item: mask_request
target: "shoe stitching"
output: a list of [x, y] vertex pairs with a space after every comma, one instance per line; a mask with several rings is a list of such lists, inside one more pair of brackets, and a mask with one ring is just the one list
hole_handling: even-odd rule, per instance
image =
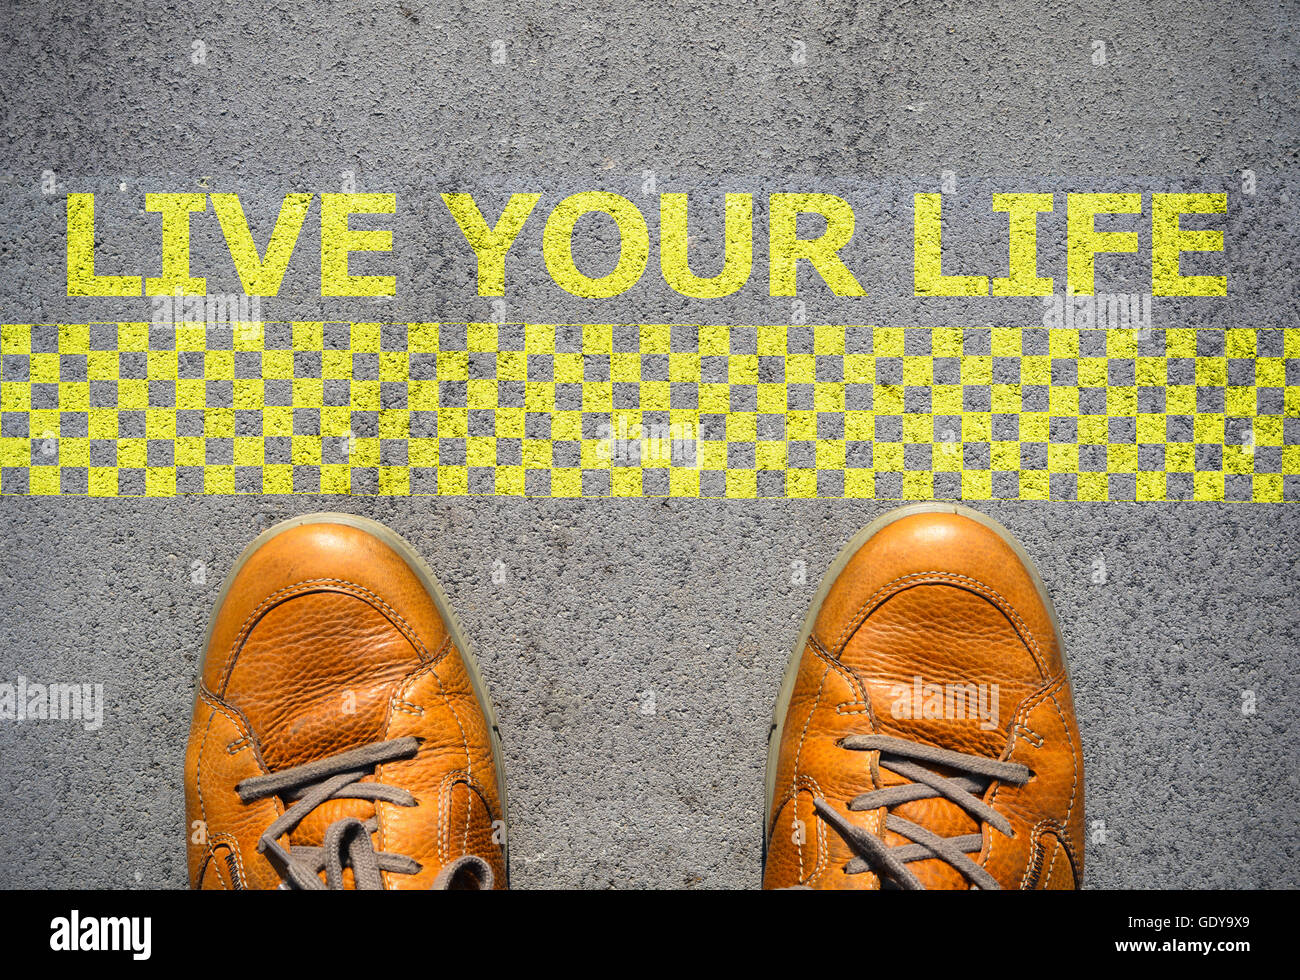
[[[851, 690], [859, 695], [859, 700], [842, 702], [836, 706], [836, 713], [841, 715], [866, 714], [872, 732], [877, 732], [881, 729], [865, 685], [856, 670], [846, 665], [827, 650], [814, 635], [809, 635], [809, 642], [815, 654], [843, 677]], [[870, 753], [869, 773], [872, 788], [878, 788], [880, 780], [878, 765], [879, 753]], [[848, 711], [840, 710], [849, 705], [857, 705], [862, 706]], [[878, 833], [883, 832], [883, 815], [879, 822]]]
[[201, 888], [209, 868], [212, 869], [217, 881], [221, 886], [223, 890], [232, 890], [221, 873], [219, 862], [215, 861], [216, 853], [213, 847], [209, 846], [199, 867], [197, 878], [197, 885]]
[[[231, 834], [223, 832], [209, 838], [209, 860], [215, 857], [215, 845], [220, 842], [226, 845], [234, 858], [240, 879], [247, 883], [249, 881], [238, 840]], [[220, 869], [218, 865], [218, 875], [220, 878]], [[235, 890], [232, 883], [231, 890]]]
[[1066, 857], [1076, 889], [1082, 888], [1082, 868], [1080, 848], [1075, 842], [1067, 824], [1058, 824], [1055, 831], [1061, 846], [1061, 851]]
[[243, 712], [236, 706], [224, 701], [200, 683], [199, 693], [202, 700], [215, 710], [227, 717], [241, 734], [248, 738], [250, 746], [253, 750], [257, 763], [264, 773], [270, 773], [270, 768], [261, 754], [260, 745], [254, 734], [254, 729], [252, 723]]
[[[1067, 675], [1063, 672], [1049, 680], [1040, 690], [1029, 697], [1018, 708], [1010, 730], [1010, 737], [1006, 748], [1000, 757], [1003, 762], [1009, 760], [1014, 751], [1018, 733], [1023, 726], [1031, 712], [1042, 703], [1050, 698], [1054, 700], [1055, 692], [1069, 681]], [[988, 868], [996, 841], [992, 830], [986, 827], [984, 831], [987, 839], [987, 848], [978, 862], [981, 867]], [[1000, 783], [988, 800], [989, 806], [995, 806], [996, 800], [1006, 784]], [[1075, 767], [1075, 784], [1077, 787], [1077, 763], [1072, 758], [1072, 763]], [[1068, 809], [1072, 811], [1074, 792], [1072, 788], [1071, 807]], [[1066, 729], [1068, 737], [1068, 725], [1064, 725]], [[1055, 705], [1060, 714], [1059, 705]]]
[[218, 713], [226, 717], [243, 734], [247, 734], [239, 721], [222, 705], [200, 688], [199, 693], [200, 698], [211, 710], [205, 727], [204, 736], [200, 743], [196, 761], [196, 788], [200, 809], [200, 818], [203, 822], [205, 837], [210, 840], [207, 828], [208, 824], [205, 801], [203, 793], [203, 756], [210, 738], [213, 720]]
[[842, 715], [872, 714], [872, 709], [869, 703], [858, 701], [848, 701], [839, 703], [836, 707], [836, 713]]
[[801, 732], [793, 761], [793, 767], [791, 784], [793, 790], [796, 786], [800, 768], [800, 761], [809, 725], [813, 716], [822, 698], [826, 680], [831, 668], [827, 665], [820, 680], [816, 697], [810, 707]]
[[[433, 677], [437, 682], [444, 701], [454, 718], [460, 731], [466, 758], [466, 771], [469, 779], [473, 780], [473, 760], [464, 727], [454, 706], [446, 690], [444, 683], [435, 666], [430, 672]], [[466, 821], [463, 842], [463, 847], [467, 847], [470, 827], [470, 812], [467, 808]], [[466, 671], [468, 680], [468, 669], [462, 665], [462, 669]]]
[[[864, 713], [868, 715], [874, 731], [879, 727], [862, 683], [855, 673], [826, 650], [814, 636], [809, 635], [808, 645], [816, 658], [824, 663], [827, 669], [823, 674], [817, 697], [813, 704], [803, 728], [795, 758], [792, 791], [786, 801], [794, 799], [797, 818], [798, 779], [813, 777], [799, 773], [799, 765], [808, 727], [822, 698], [829, 671], [833, 670], [845, 680], [851, 690], [855, 690], [865, 698], [861, 703], [866, 705], [863, 710], [849, 713]], [[822, 843], [819, 848], [819, 861], [828, 853], [824, 844], [825, 824], [819, 817], [814, 817]], [[884, 832], [883, 812], [874, 815], [875, 833], [878, 837]], [[802, 851], [799, 849], [800, 881], [804, 881]], [[842, 702], [837, 708], [837, 713], [846, 714], [838, 710], [842, 705], [855, 702]], [[808, 880], [812, 880], [821, 872], [817, 871]], [[871, 785], [876, 786], [874, 774]], [[782, 808], [787, 804], [783, 801]]]
[[450, 808], [452, 790], [458, 777], [465, 776], [464, 770], [454, 770], [447, 773], [440, 782], [438, 795], [439, 809], [438, 853], [440, 865], [448, 864], [448, 857], [450, 833]]
[[452, 637], [449, 632], [440, 645], [426, 661], [429, 666], [435, 666], [448, 655], [452, 646]]
[[[464, 784], [468, 790], [467, 803], [467, 826], [469, 825], [473, 807], [473, 797], [478, 797], [486, 813], [491, 817], [491, 808], [482, 786], [470, 776], [466, 770], [458, 769], [447, 773], [440, 782], [439, 796], [440, 828], [438, 837], [440, 863], [447, 864], [451, 856], [450, 833], [450, 821], [455, 785]], [[468, 836], [462, 844], [462, 853], [468, 853]]]
[[[234, 843], [234, 848], [244, 879], [249, 880], [243, 865], [242, 852], [239, 851], [237, 838], [223, 832], [216, 835], [210, 834], [203, 789], [203, 755], [211, 735], [213, 722], [217, 714], [223, 715], [247, 738], [251, 739], [247, 725], [243, 724], [243, 718], [209, 694], [200, 683], [198, 692], [201, 700], [209, 707], [210, 712], [197, 756], [195, 782], [200, 811], [200, 815], [209, 849], [213, 840], [228, 839]], [[254, 745], [254, 756], [263, 772], [268, 771]], [[278, 799], [271, 799], [278, 816], [283, 812]], [[195, 882], [196, 888], [201, 884], [201, 879]]]
[[1002, 594], [979, 580], [957, 573], [933, 570], [901, 576], [882, 586], [861, 604], [854, 616], [842, 629], [831, 648], [837, 656], [842, 651], [848, 640], [867, 619], [870, 611], [881, 603], [877, 599], [887, 592], [892, 594], [910, 586], [901, 584], [913, 580], [926, 580], [912, 582], [912, 585], [929, 584], [943, 582], [970, 589], [990, 600], [1009, 618], [1028, 647], [1042, 673], [1049, 673], [1036, 638], [1016, 609]]
[[[471, 781], [473, 761], [464, 727], [455, 708], [452, 704], [436, 668], [444, 657], [440, 656], [437, 660], [427, 661], [409, 674], [402, 683], [399, 693], [404, 697], [423, 675], [428, 674], [437, 682], [440, 695], [457, 724], [460, 733], [467, 764], [467, 773]], [[380, 819], [378, 829], [380, 849], [384, 849], [386, 843], [385, 826], [384, 821]], [[392, 710], [395, 706], [390, 699], [388, 718], [384, 729], [389, 730], [392, 722]], [[385, 767], [379, 766], [376, 773], [376, 781], [383, 781], [382, 771]], [[467, 811], [465, 840], [467, 846], [469, 829], [469, 815]], [[441, 798], [439, 802], [440, 816], [440, 823], [444, 820]], [[451, 646], [450, 636], [438, 650]], [[492, 807], [486, 806], [490, 819], [492, 816]], [[378, 804], [376, 810], [378, 815]]]
[[1032, 877], [1036, 882], [1041, 877], [1042, 863], [1041, 831], [1045, 821], [1041, 821], [1032, 828], [1030, 839], [1030, 850], [1029, 857], [1019, 885], [1019, 890], [1029, 890], [1029, 884]]
[[[211, 731], [212, 724], [215, 713], [210, 707], [210, 713], [204, 728], [204, 735], [200, 742], [196, 760], [196, 771], [195, 782], [200, 812], [200, 817], [204, 830], [205, 840], [209, 840], [207, 815], [203, 791], [203, 756]], [[195, 881], [196, 888], [201, 882]]]
[[[414, 669], [402, 679], [395, 694], [388, 700], [384, 726], [385, 735], [392, 735], [393, 714], [398, 700], [402, 700], [421, 675], [432, 668], [431, 663], [425, 662]], [[384, 811], [381, 807], [382, 801], [375, 803], [375, 815], [377, 823], [376, 835], [379, 851], [387, 850], [386, 829], [386, 822], [383, 817]], [[375, 782], [385, 782], [385, 764], [375, 768]], [[386, 885], [390, 883], [389, 872], [381, 872]]]
[[[815, 881], [824, 871], [828, 860], [825, 823], [814, 814], [812, 822], [816, 825], [817, 843], [817, 861], [811, 874], [805, 879], [802, 872], [803, 868], [802, 844], [798, 846], [800, 861], [800, 883]], [[809, 774], [801, 774], [797, 777], [796, 788], [792, 798], [794, 802], [794, 819], [798, 820], [798, 804], [799, 792], [804, 789], [813, 794], [814, 798], [825, 797], [817, 779]], [[807, 837], [805, 832], [805, 842]]]
[[1061, 853], [1064, 849], [1063, 843], [1058, 840], [1056, 848], [1053, 851], [1052, 859], [1049, 865], [1044, 879], [1042, 883], [1045, 889], [1052, 881], [1055, 865]]
[[[815, 636], [810, 634], [808, 642], [816, 656], [842, 676], [852, 691], [858, 693], [861, 703], [868, 705], [868, 713], [871, 713], [870, 703], [865, 686], [857, 674], [823, 646]], [[873, 715], [872, 720], [874, 725], [875, 720]]]
[[[797, 801], [798, 787], [798, 781], [800, 773], [800, 761], [809, 725], [816, 710], [821, 701], [827, 677], [830, 672], [829, 664], [824, 671], [818, 687], [817, 695], [810, 708], [802, 730], [794, 758], [791, 782], [791, 790]], [[802, 850], [799, 848], [799, 868], [800, 880], [803, 881], [803, 861]], [[796, 819], [797, 817], [797, 802], [796, 803]]]
[[[1035, 883], [1044, 886], [1051, 880], [1055, 864], [1061, 853], [1065, 853], [1074, 875], [1074, 867], [1073, 856], [1074, 846], [1072, 838], [1066, 825], [1052, 818], [1045, 818], [1037, 823], [1032, 830], [1031, 835], [1032, 849], [1030, 858], [1020, 884], [1020, 889], [1025, 890], [1029, 886], [1031, 875], [1037, 864], [1040, 874], [1035, 876]], [[1041, 842], [1045, 832], [1050, 832], [1057, 840], [1058, 847], [1054, 852], [1046, 874], [1042, 874], [1042, 849]], [[1076, 887], [1080, 878], [1075, 874]]]
[[1027, 725], [1022, 723], [1017, 723], [1015, 726], [1016, 730], [1024, 736], [1025, 740], [1036, 748], [1041, 748], [1045, 743], [1045, 738]]
[[261, 618], [269, 608], [296, 595], [319, 591], [332, 591], [321, 586], [334, 586], [337, 590], [369, 602], [396, 626], [416, 649], [422, 660], [426, 661], [430, 659], [428, 650], [419, 635], [401, 615], [380, 596], [367, 588], [349, 580], [325, 577], [298, 581], [267, 596], [251, 611], [243, 622], [233, 642], [225, 663], [221, 683], [221, 690], [224, 694], [238, 656], [256, 620]]
[[1076, 749], [1073, 737], [1057, 696], [1058, 692], [1054, 691], [1051, 696], [1052, 702], [1062, 723], [1062, 727], [1065, 733], [1070, 746], [1073, 774], [1070, 802], [1067, 808], [1066, 821], [1067, 825], [1072, 814], [1077, 796], [1079, 760], [1079, 750]]

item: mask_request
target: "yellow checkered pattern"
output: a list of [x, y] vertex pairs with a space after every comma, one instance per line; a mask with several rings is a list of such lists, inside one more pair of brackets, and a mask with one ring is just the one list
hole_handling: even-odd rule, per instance
[[1222, 500], [1300, 500], [1300, 328], [1102, 330], [835, 326], [604, 325], [267, 322], [226, 325], [122, 323], [0, 326], [0, 493], [108, 496], [210, 493], [499, 494], [553, 496], [837, 497], [891, 499]]

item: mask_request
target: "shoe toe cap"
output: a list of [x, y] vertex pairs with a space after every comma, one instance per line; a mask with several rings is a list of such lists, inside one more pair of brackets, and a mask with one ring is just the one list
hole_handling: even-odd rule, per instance
[[907, 514], [885, 524], [858, 546], [833, 581], [819, 609], [812, 632], [828, 651], [838, 654], [867, 619], [888, 600], [906, 590], [931, 586], [960, 589], [996, 605], [1039, 651], [1042, 669], [1049, 675], [1063, 667], [1054, 614], [1035, 569], [1010, 534], [994, 523], [956, 512], [938, 511]]

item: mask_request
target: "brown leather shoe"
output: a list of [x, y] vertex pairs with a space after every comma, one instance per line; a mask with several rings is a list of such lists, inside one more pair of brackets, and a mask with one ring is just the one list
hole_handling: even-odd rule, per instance
[[1082, 752], [1062, 643], [1052, 604], [1032, 563], [1006, 529], [975, 511], [957, 505], [924, 504], [895, 509], [863, 529], [841, 552], [824, 578], [806, 618], [778, 699], [769, 746], [764, 887], [862, 888], [1075, 888], [1081, 884], [1084, 858], [1084, 786]]
[[223, 587], [213, 613], [195, 701], [185, 769], [189, 879], [195, 888], [384, 888], [403, 889], [504, 887], [506, 882], [505, 790], [494, 713], [457, 620], [430, 569], [402, 539], [374, 521], [342, 514], [317, 514], [284, 522], [263, 533], [242, 554]]

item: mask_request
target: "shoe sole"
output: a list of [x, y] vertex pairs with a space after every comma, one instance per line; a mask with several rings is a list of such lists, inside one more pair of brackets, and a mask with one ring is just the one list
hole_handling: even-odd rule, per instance
[[790, 655], [774, 709], [770, 731], [766, 776], [765, 815], [763, 826], [763, 853], [765, 861], [774, 796], [779, 750], [789, 705], [803, 652], [821, 607], [832, 585], [854, 555], [871, 537], [898, 520], [919, 514], [938, 513], [954, 514], [968, 518], [995, 532], [1014, 552], [1028, 571], [1039, 597], [1048, 612], [1062, 650], [1062, 657], [1068, 675], [1068, 658], [1065, 654], [1063, 637], [1056, 612], [1035, 564], [1015, 537], [997, 521], [971, 508], [959, 504], [929, 502], [908, 505], [890, 510], [859, 530], [839, 552], [821, 580], [803, 621], [799, 637]]
[[319, 512], [293, 518], [277, 523], [260, 534], [243, 550], [224, 580], [211, 611], [203, 647], [206, 654], [218, 614], [235, 579], [253, 553], [279, 534], [297, 527], [330, 524], [341, 525], [360, 530], [378, 539], [399, 555], [420, 580], [431, 597], [465, 664], [472, 687], [487, 721], [502, 813], [502, 847], [508, 879], [508, 808], [501, 738], [495, 709], [479, 669], [473, 649], [452, 606], [435, 574], [421, 555], [400, 536], [379, 522], [355, 515], [332, 512]]

